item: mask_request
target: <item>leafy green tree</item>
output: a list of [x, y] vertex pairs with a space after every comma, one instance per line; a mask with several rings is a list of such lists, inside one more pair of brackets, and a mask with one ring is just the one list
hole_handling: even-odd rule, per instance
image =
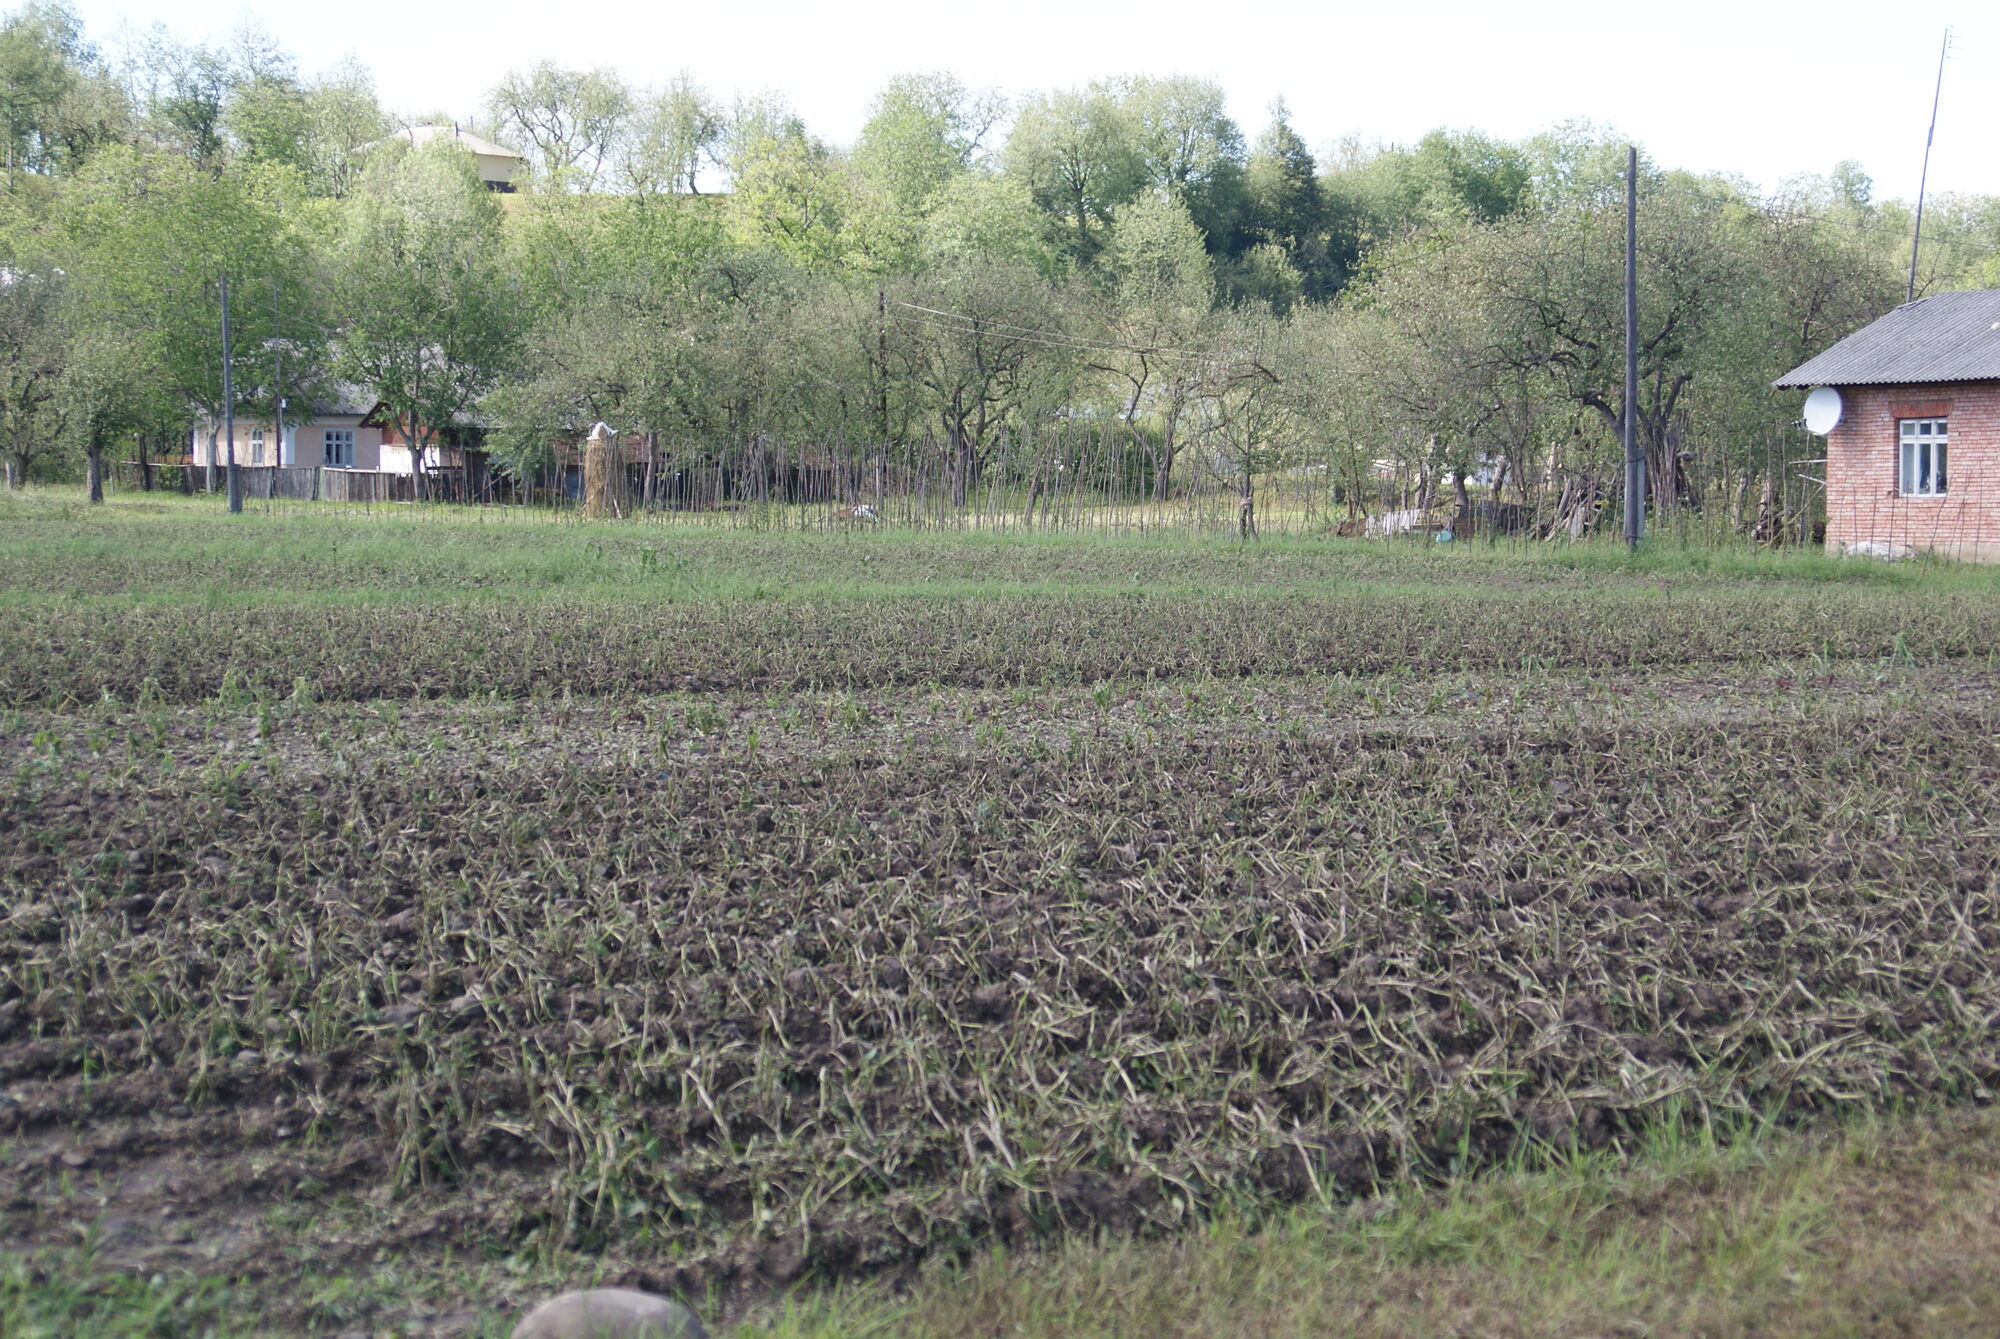
[[[1292, 125], [1282, 99], [1273, 106], [1273, 122], [1260, 138], [1248, 161], [1244, 231], [1251, 244], [1275, 247], [1301, 279], [1304, 297], [1327, 298], [1345, 281], [1357, 257], [1356, 239], [1349, 235], [1337, 251], [1329, 233], [1333, 215], [1318, 177], [1316, 160]], [[1243, 295], [1271, 300], [1271, 295], [1246, 282]]]
[[978, 262], [1026, 268], [1053, 282], [1064, 270], [1064, 258], [1049, 239], [1042, 216], [1019, 178], [974, 173], [957, 177], [945, 187], [926, 216], [918, 246], [920, 267], [962, 266]]
[[344, 375], [375, 390], [412, 453], [418, 495], [425, 489], [426, 453], [443, 432], [454, 431], [498, 380], [511, 342], [510, 297], [502, 264], [499, 205], [479, 180], [473, 160], [449, 140], [437, 139], [413, 149], [390, 146], [372, 160], [334, 245], [335, 296], [344, 320], [335, 365]]
[[25, 483], [35, 462], [58, 444], [59, 399], [68, 354], [64, 317], [66, 280], [61, 270], [48, 259], [11, 246], [0, 263], [0, 432], [8, 458], [8, 480], [16, 489]]
[[1296, 417], [1282, 377], [1284, 328], [1268, 314], [1244, 308], [1233, 314], [1218, 339], [1217, 355], [1204, 366], [1196, 424], [1196, 440], [1209, 471], [1234, 489], [1237, 499], [1237, 532], [1241, 539], [1257, 539], [1256, 480], [1286, 464], [1295, 449]]
[[1140, 197], [1120, 211], [1105, 264], [1108, 282], [1098, 305], [1098, 330], [1083, 360], [1114, 388], [1117, 415], [1149, 461], [1153, 496], [1163, 502], [1171, 496], [1173, 471], [1199, 391], [1207, 377], [1215, 281], [1203, 234], [1180, 199], [1158, 190]]
[[1034, 407], [1052, 407], [1062, 402], [1075, 361], [1056, 293], [1041, 276], [1025, 268], [975, 262], [929, 273], [921, 281], [899, 285], [892, 298], [887, 342], [895, 367], [924, 412], [939, 429], [954, 505], [961, 506], [983, 473], [1001, 430]]
[[1347, 204], [1356, 213], [1363, 246], [1392, 241], [1416, 232], [1448, 228], [1461, 222], [1493, 223], [1531, 209], [1538, 201], [1533, 157], [1512, 145], [1475, 132], [1436, 130], [1426, 135], [1414, 146], [1389, 148], [1363, 154], [1329, 174], [1322, 183], [1330, 198]]
[[1526, 140], [1522, 149], [1522, 165], [1528, 173], [1531, 197], [1543, 210], [1611, 208], [1623, 199], [1628, 139], [1612, 130], [1582, 119], [1571, 119]]
[[163, 386], [152, 359], [153, 347], [110, 325], [91, 323], [74, 330], [58, 397], [64, 428], [82, 450], [86, 464], [87, 499], [92, 505], [103, 502], [104, 453], [116, 440], [143, 432], [171, 415], [163, 403]]
[[853, 153], [854, 166], [862, 178], [902, 211], [922, 215], [954, 180], [973, 169], [990, 146], [991, 135], [1006, 112], [1005, 100], [991, 90], [970, 90], [954, 76], [934, 73], [895, 76], [875, 97]]
[[854, 183], [845, 161], [825, 142], [808, 134], [801, 119], [780, 104], [750, 104], [739, 108], [731, 134], [729, 215], [733, 237], [744, 247], [767, 248], [808, 269], [826, 269], [841, 263], [848, 250], [841, 232], [855, 201]]
[[240, 161], [255, 164], [279, 164], [296, 171], [310, 194], [337, 198], [349, 192], [361, 171], [360, 150], [387, 135], [389, 124], [377, 101], [371, 78], [366, 69], [350, 61], [303, 84], [284, 70], [268, 71], [238, 84], [225, 111], [225, 124]]
[[852, 250], [877, 270], [907, 271], [920, 265], [926, 217], [958, 180], [974, 172], [988, 148], [988, 140], [1006, 108], [996, 93], [970, 90], [949, 74], [896, 76], [875, 98], [851, 159], [856, 191], [846, 226]]
[[634, 94], [613, 69], [571, 70], [543, 60], [528, 70], [510, 71], [488, 96], [488, 108], [500, 136], [518, 138], [529, 150], [539, 180], [553, 190], [591, 191], [612, 166], [612, 157], [625, 133], [634, 106]]
[[529, 299], [522, 304], [525, 328], [506, 374], [484, 403], [500, 426], [496, 445], [517, 474], [549, 464], [555, 442], [580, 439], [598, 421], [606, 421], [624, 435], [701, 432], [714, 344], [713, 313], [726, 299], [727, 280], [718, 271], [728, 249], [717, 213], [634, 196], [607, 203], [563, 197], [543, 201], [532, 237], [513, 237], [514, 284]]
[[16, 172], [71, 175], [94, 148], [117, 138], [128, 129], [129, 113], [123, 94], [95, 47], [85, 40], [79, 18], [69, 5], [32, 3], [0, 20], [0, 135], [4, 135], [5, 183], [10, 185]]
[[1092, 264], [1105, 243], [1115, 211], [1138, 194], [1146, 182], [1146, 161], [1137, 140], [1135, 124], [1116, 87], [1098, 82], [1087, 87], [1034, 96], [1023, 102], [1005, 149], [1005, 170], [1025, 185], [1066, 255], [1084, 265]]
[[1407, 499], [1418, 509], [1428, 508], [1444, 480], [1452, 482], [1461, 512], [1467, 505], [1466, 479], [1491, 458], [1506, 458], [1518, 477], [1525, 464], [1523, 444], [1507, 435], [1518, 422], [1508, 414], [1519, 379], [1508, 365], [1493, 321], [1499, 309], [1485, 300], [1472, 254], [1490, 235], [1470, 228], [1398, 244], [1348, 305], [1347, 353], [1341, 358], [1339, 394], [1358, 412], [1342, 416], [1363, 433], [1369, 459], [1392, 461], [1415, 496]]
[[1138, 77], [1128, 82], [1123, 101], [1146, 182], [1179, 200], [1202, 233], [1207, 247], [1213, 254], [1235, 251], [1244, 198], [1245, 149], [1241, 130], [1226, 113], [1224, 92], [1215, 81], [1179, 75], [1164, 77]]
[[139, 70], [142, 81], [139, 98], [143, 121], [155, 144], [205, 170], [219, 173], [228, 144], [225, 122], [228, 104], [235, 82], [235, 74], [228, 53], [204, 45], [184, 43], [174, 38], [164, 27], [156, 24], [147, 37]]
[[723, 106], [685, 71], [659, 90], [637, 95], [626, 123], [624, 143], [619, 156], [619, 178], [627, 190], [640, 194], [697, 194], [699, 175], [704, 165], [715, 164], [729, 126]]
[[224, 407], [218, 281], [226, 275], [238, 299], [232, 324], [233, 355], [239, 366], [256, 366], [264, 340], [278, 336], [277, 315], [263, 296], [279, 285], [297, 294], [307, 288], [309, 269], [301, 238], [288, 222], [283, 180], [245, 171], [215, 174], [183, 157], [121, 148], [100, 151], [78, 178], [59, 219], [74, 284], [78, 321], [132, 331], [168, 392], [193, 417], [205, 419], [212, 449]]

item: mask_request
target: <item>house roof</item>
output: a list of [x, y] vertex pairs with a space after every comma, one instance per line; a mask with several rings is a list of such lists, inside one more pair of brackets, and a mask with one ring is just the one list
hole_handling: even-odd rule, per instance
[[1937, 294], [1902, 305], [1774, 381], [1776, 387], [1793, 387], [1950, 382], [2000, 379], [2000, 290], [1972, 290]]
[[[441, 136], [454, 137], [461, 145], [474, 154], [512, 158], [525, 161], [525, 155], [518, 150], [506, 147], [466, 130], [456, 125], [426, 124], [397, 130], [385, 139], [402, 139], [414, 146], [421, 145]], [[371, 148], [386, 140], [379, 140], [362, 147]]]
[[356, 384], [345, 382], [322, 383], [308, 398], [313, 416], [346, 416], [367, 417], [379, 406], [379, 398], [372, 391]]

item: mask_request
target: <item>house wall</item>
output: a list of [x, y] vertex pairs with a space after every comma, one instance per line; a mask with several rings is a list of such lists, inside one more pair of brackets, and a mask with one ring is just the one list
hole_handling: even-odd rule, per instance
[[[414, 474], [414, 455], [402, 431], [393, 420], [379, 429], [381, 471], [400, 475]], [[467, 451], [439, 440], [437, 436], [427, 432], [423, 459], [426, 472], [441, 472], [462, 469], [467, 463]], [[480, 454], [476, 448], [470, 453], [477, 458]]]
[[475, 154], [481, 182], [516, 184], [520, 160], [515, 158], [484, 154]]
[[[1835, 553], [1852, 543], [1869, 542], [1906, 546], [1968, 561], [2000, 562], [2000, 381], [1902, 386], [1841, 386], [1842, 420], [1826, 438], [1828, 503], [1827, 547]], [[1905, 497], [1899, 490], [1899, 419], [1942, 416], [1948, 420], [1946, 493], [1939, 497]]]
[[[262, 464], [269, 465], [282, 463], [300, 466], [319, 466], [324, 464], [324, 432], [329, 427], [351, 429], [355, 435], [355, 459], [352, 468], [371, 470], [380, 468], [382, 430], [360, 425], [356, 417], [287, 425], [287, 436], [294, 440], [293, 458], [280, 462], [275, 451], [276, 433], [272, 422], [240, 419], [235, 424], [236, 461], [240, 465], [258, 464], [252, 457], [252, 433], [260, 427], [265, 432], [266, 450]], [[197, 428], [193, 434], [192, 447], [193, 464], [204, 467], [209, 463], [209, 435], [205, 429]], [[216, 434], [216, 464], [225, 465], [230, 457], [227, 436], [218, 428]]]

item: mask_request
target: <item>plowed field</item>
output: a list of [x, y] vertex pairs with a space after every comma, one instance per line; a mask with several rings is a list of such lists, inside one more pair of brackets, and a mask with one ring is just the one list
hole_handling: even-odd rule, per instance
[[1216, 1210], [1347, 1198], [1516, 1156], [1745, 1114], [1785, 1119], [1909, 1100], [1988, 1101], [2000, 1070], [2000, 707], [1991, 596], [1819, 585], [1578, 588], [1564, 583], [1439, 596], [968, 597], [945, 600], [457, 605], [114, 609], [69, 596], [0, 607], [0, 693], [12, 706], [0, 752], [0, 1236], [19, 1245], [93, 1239], [111, 1267], [193, 1264], [243, 1280], [298, 1325], [332, 1322], [286, 1292], [279, 1246], [317, 1215], [321, 1267], [391, 1249], [597, 1253], [616, 1276], [698, 1295], [759, 1296], [802, 1281], [893, 1275], [929, 1258], [1107, 1228], [1166, 1234]]

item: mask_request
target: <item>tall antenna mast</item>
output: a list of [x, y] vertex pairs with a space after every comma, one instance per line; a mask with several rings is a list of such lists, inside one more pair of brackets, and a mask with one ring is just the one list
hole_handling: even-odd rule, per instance
[[1951, 41], [1951, 29], [1947, 26], [1941, 48], [1934, 95], [1933, 109], [1927, 136], [1917, 204], [1906, 298], [1906, 303], [1914, 300], [1914, 294], [1929, 158], [1934, 136], [1941, 90], [1942, 76]]

